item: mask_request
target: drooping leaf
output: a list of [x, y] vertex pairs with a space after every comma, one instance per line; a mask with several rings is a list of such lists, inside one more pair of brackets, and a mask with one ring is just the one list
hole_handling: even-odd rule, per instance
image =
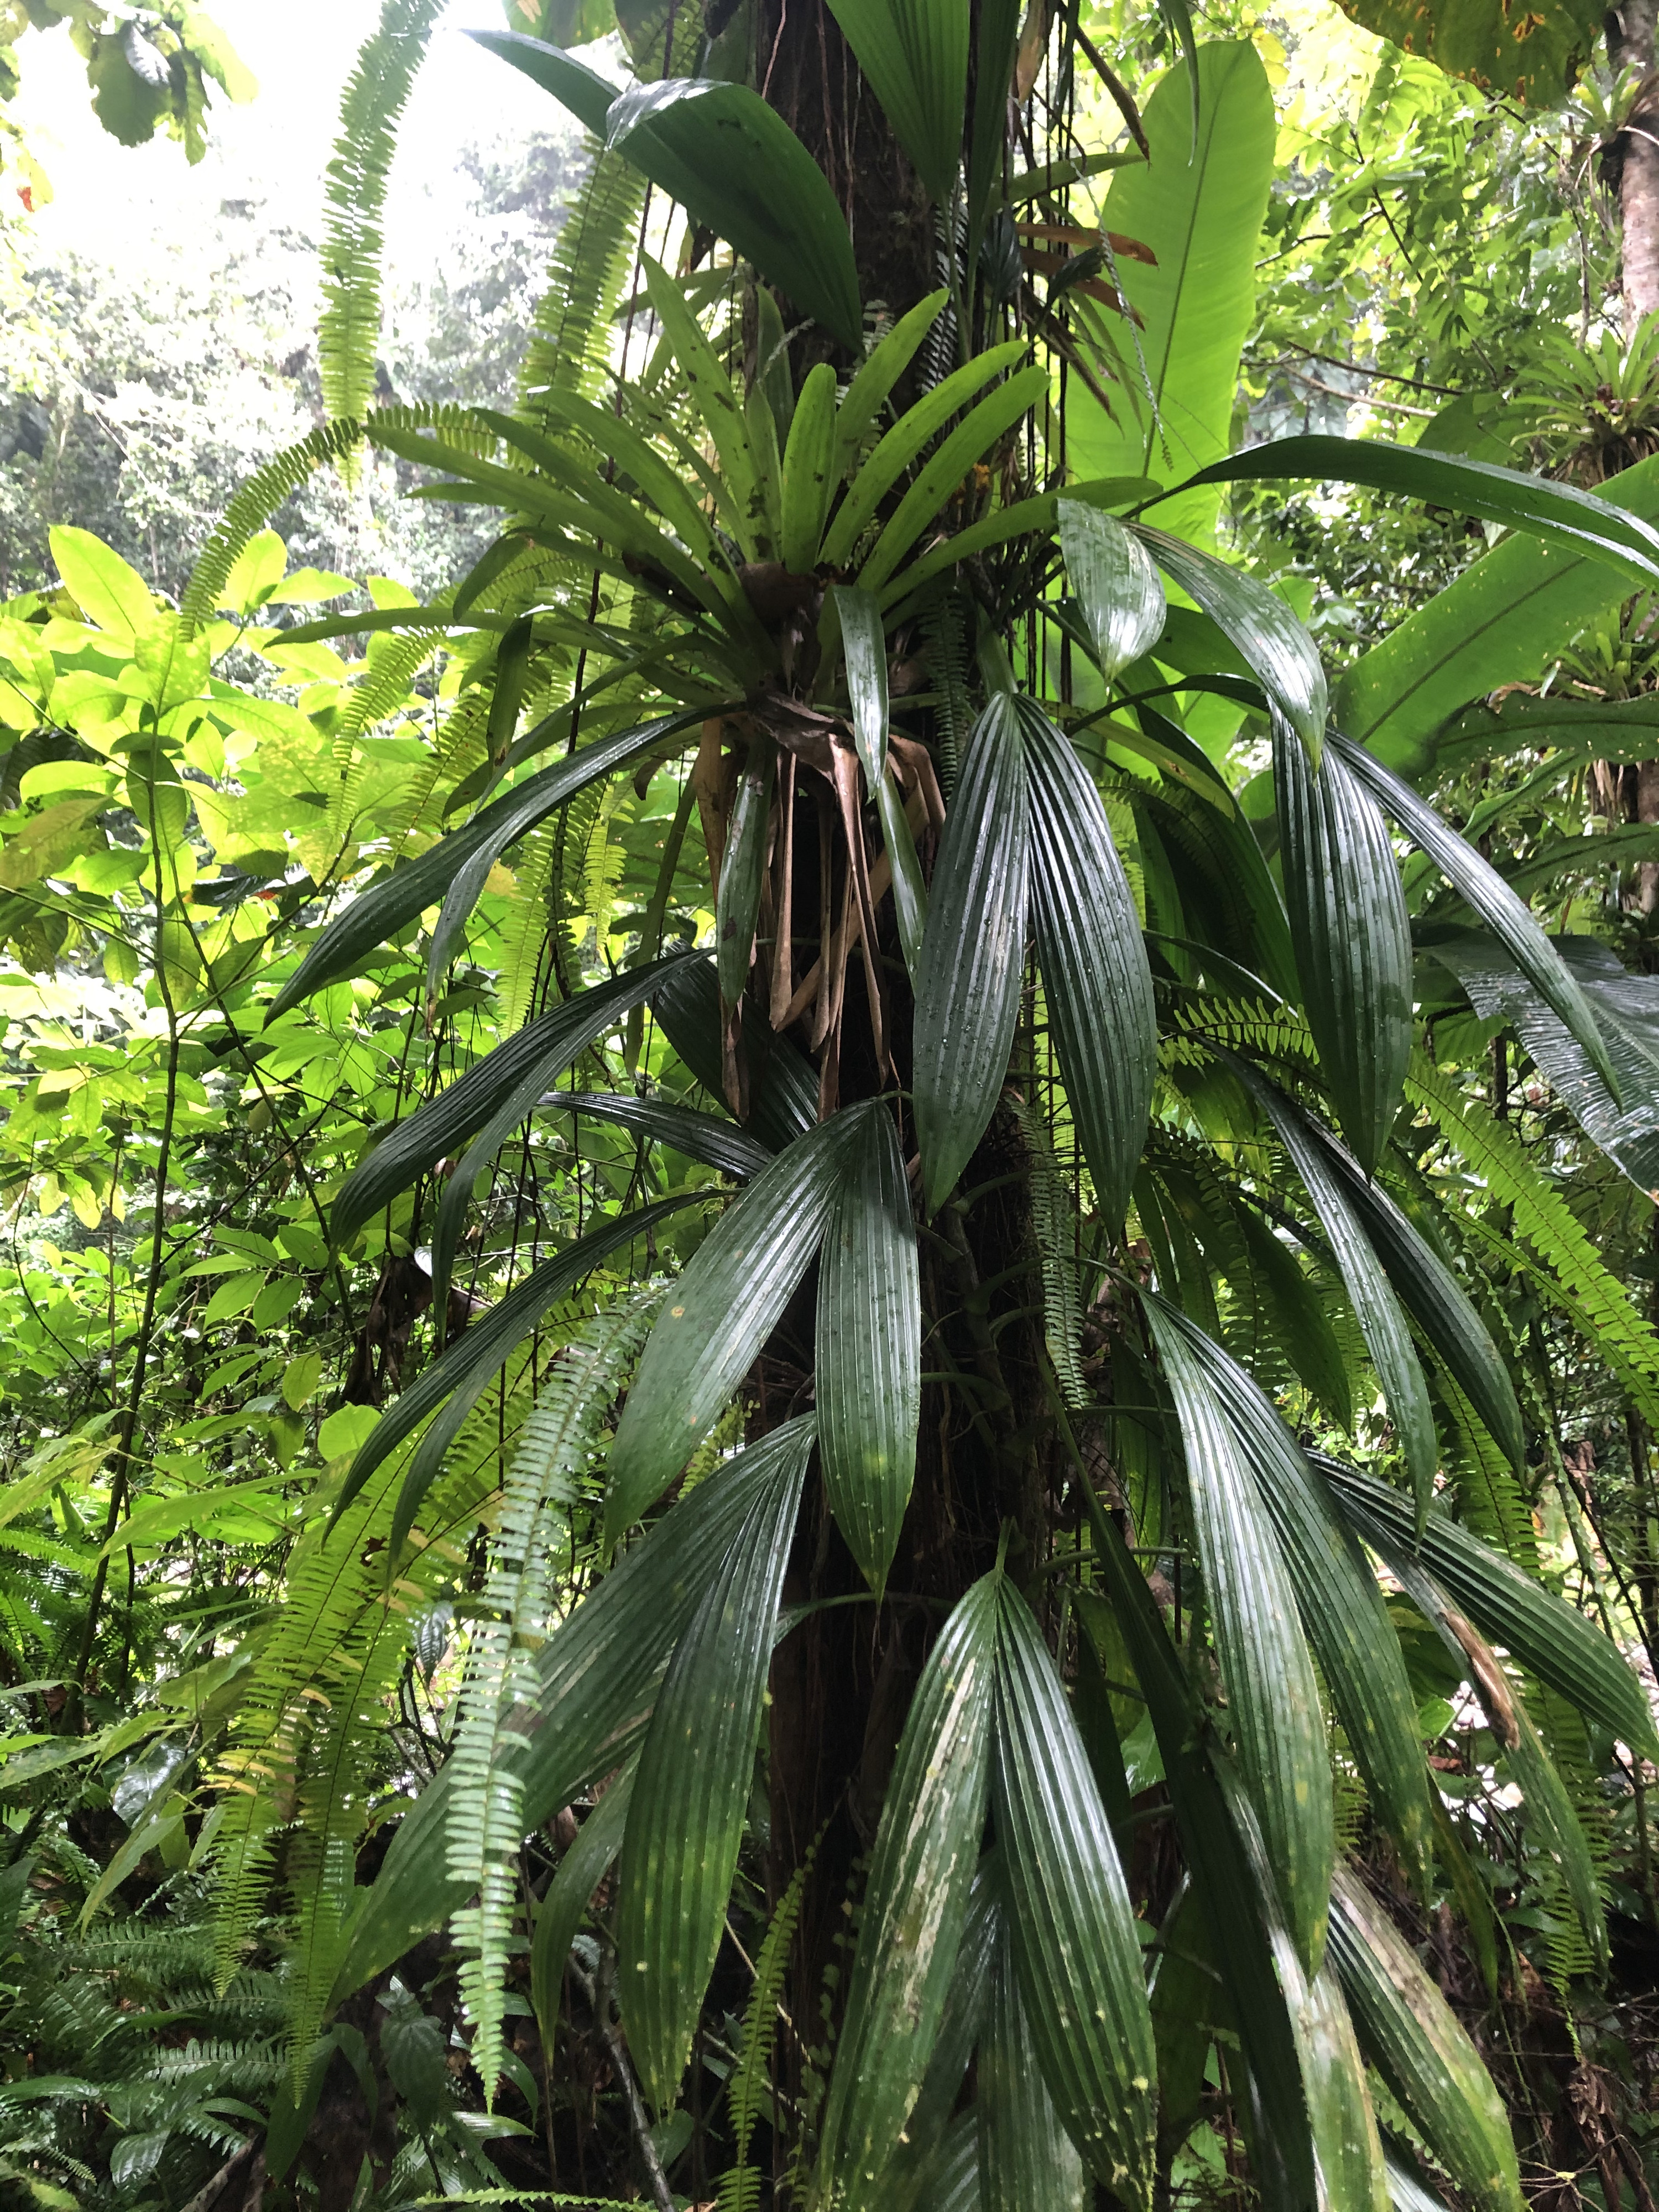
[[1431, 1510], [1417, 1543], [1411, 1506], [1390, 1486], [1334, 1460], [1320, 1457], [1316, 1466], [1356, 1533], [1395, 1571], [1417, 1559], [1483, 1632], [1597, 1724], [1607, 1729], [1647, 1757], [1659, 1757], [1659, 1744], [1639, 1682], [1613, 1642], [1566, 1602], [1438, 1510]]
[[356, 1455], [333, 1510], [337, 1520], [375, 1468], [435, 1408], [441, 1409], [412, 1457], [393, 1518], [391, 1544], [395, 1555], [465, 1419], [504, 1364], [551, 1305], [568, 1295], [604, 1258], [696, 1200], [689, 1192], [603, 1219], [574, 1244], [543, 1263], [486, 1314], [479, 1317], [394, 1399]]
[[565, 1966], [589, 1902], [621, 1850], [638, 1761], [635, 1759], [621, 1770], [586, 1819], [561, 1861], [538, 1910], [531, 1947], [531, 1996], [548, 2064], [552, 2065]]
[[1018, 46], [1023, 10], [1019, 0], [982, 0], [978, 13], [975, 54], [975, 83], [969, 131], [967, 204], [969, 229], [969, 258], [975, 257], [991, 198], [1001, 179], [1008, 132], [1008, 100]]
[[[810, 1130], [817, 1121], [817, 1079], [809, 1063], [787, 1037], [773, 1036], [765, 1024], [746, 1024], [739, 1048], [748, 1065], [749, 1130], [772, 1152], [779, 1152]], [[723, 1090], [721, 1021], [715, 963], [705, 956], [678, 968], [653, 998], [653, 1012], [679, 1059], [713, 1097], [720, 1098]]]
[[413, 860], [398, 866], [353, 901], [318, 935], [301, 964], [273, 1000], [268, 1019], [274, 1020], [312, 994], [353, 970], [411, 919], [447, 896], [469, 860], [487, 852], [489, 859], [473, 872], [477, 881], [454, 928], [463, 925], [490, 869], [506, 848], [592, 783], [642, 757], [677, 729], [703, 717], [700, 708], [692, 715], [672, 717], [600, 738], [526, 781]]
[[675, 1651], [647, 1729], [620, 1865], [616, 1936], [624, 2023], [646, 2094], [659, 2110], [673, 2103], [720, 1942], [742, 1836], [782, 1580], [812, 1436], [807, 1430], [776, 1464]]
[[1036, 2040], [1020, 1985], [1006, 1924], [994, 1951], [983, 2027], [979, 2041], [975, 2097], [983, 2212], [1084, 2212], [1084, 2171], [1079, 2151], [1061, 2126], [1039, 2063]]
[[781, 116], [746, 87], [719, 80], [675, 78], [637, 84], [623, 93], [557, 48], [514, 32], [474, 31], [468, 34], [553, 94], [611, 149], [618, 151], [687, 210], [695, 222], [714, 231], [848, 348], [857, 348], [862, 327], [856, 267], [844, 217], [823, 173]]
[[772, 1156], [767, 1148], [735, 1123], [658, 1098], [642, 1098], [626, 1093], [567, 1091], [547, 1093], [537, 1103], [543, 1110], [569, 1112], [574, 1117], [586, 1115], [633, 1130], [644, 1140], [661, 1145], [717, 1169], [739, 1181], [746, 1181], [764, 1170]]
[[824, 1237], [817, 1297], [816, 1368], [821, 1458], [826, 1492], [842, 1534], [874, 1590], [884, 1589], [914, 1481], [921, 1391], [921, 1318], [916, 1239], [904, 1164], [890, 1114], [868, 1113], [846, 1168]]
[[992, 1962], [1003, 1928], [1000, 1862], [994, 1851], [984, 1855], [975, 1875], [959, 1942], [952, 1978], [922, 2087], [883, 2174], [884, 2197], [895, 2212], [912, 2212], [912, 2208], [933, 2203], [927, 2188], [978, 2041], [986, 2010]]
[[1115, 518], [1095, 505], [1062, 497], [1057, 503], [1059, 533], [1070, 586], [1083, 611], [1103, 676], [1109, 684], [1152, 647], [1164, 626], [1165, 600], [1156, 568], [1135, 537]]
[[889, 1109], [874, 1100], [837, 1114], [790, 1146], [755, 1179], [702, 1243], [672, 1291], [646, 1347], [611, 1450], [605, 1511], [605, 1540], [610, 1545], [655, 1501], [714, 1424], [817, 1254], [850, 1162], [865, 1139], [868, 1120]]
[[1305, 629], [1275, 592], [1248, 574], [1147, 525], [1135, 525], [1135, 531], [1155, 560], [1225, 635], [1261, 683], [1271, 702], [1299, 738], [1313, 764], [1319, 763], [1328, 708], [1327, 685], [1317, 650]]
[[[809, 1414], [775, 1431], [762, 1443], [736, 1454], [681, 1501], [601, 1579], [537, 1655], [539, 1693], [522, 1717], [523, 1816], [528, 1833], [593, 1781], [623, 1765], [640, 1738], [669, 1655], [697, 1610], [755, 1503], [789, 1455], [804, 1450], [814, 1425]], [[390, 1966], [465, 1901], [466, 1891], [448, 1875], [445, 1842], [455, 1776], [446, 1765], [403, 1818], [379, 1879], [362, 1897], [335, 1985], [336, 2002]]]
[[729, 833], [721, 864], [716, 907], [716, 947], [721, 995], [726, 1006], [735, 1006], [743, 996], [750, 969], [767, 854], [776, 749], [769, 736], [761, 732], [752, 738], [733, 801]]
[[1133, 896], [1097, 790], [1067, 740], [1032, 701], [1021, 700], [1018, 710], [1029, 805], [1031, 878], [1038, 952], [1056, 1047], [1103, 1219], [1121, 1222], [1145, 1140], [1157, 1063], [1157, 1024], [1151, 974]]
[[1650, 590], [1659, 582], [1659, 528], [1573, 484], [1478, 460], [1378, 440], [1306, 434], [1271, 441], [1212, 465], [1188, 481], [1192, 484], [1270, 479], [1347, 483], [1395, 492], [1589, 553]]
[[[678, 954], [595, 986], [536, 1019], [477, 1061], [452, 1085], [389, 1131], [349, 1174], [335, 1199], [329, 1220], [335, 1244], [343, 1248], [367, 1221], [442, 1158], [484, 1130], [493, 1132], [492, 1151], [582, 1050], [659, 988], [678, 965], [696, 955]], [[476, 1173], [483, 1159], [471, 1158], [469, 1172]]]
[[1163, 1301], [1146, 1292], [1142, 1298], [1182, 1430], [1193, 1514], [1216, 1650], [1239, 1759], [1266, 1834], [1288, 1920], [1304, 1966], [1316, 1972], [1322, 1949], [1335, 1842], [1328, 1754], [1316, 1680], [1299, 1623], [1294, 1586], [1261, 1492], [1272, 1471], [1255, 1472], [1244, 1439], [1227, 1419], [1208, 1370], [1194, 1352], [1187, 1326]]
[[1413, 2125], [1455, 2185], [1486, 2212], [1518, 2212], [1522, 2201], [1514, 2141], [1502, 2100], [1474, 2046], [1415, 1954], [1354, 1870], [1338, 1869], [1333, 1891], [1329, 1950], [1362, 2043]]
[[1419, 1881], [1426, 1876], [1431, 1826], [1428, 1776], [1419, 1732], [1416, 1705], [1392, 1620], [1376, 1577], [1294, 1437], [1255, 1380], [1183, 1316], [1172, 1313], [1160, 1318], [1180, 1334], [1209, 1382], [1225, 1419], [1237, 1437], [1281, 1548], [1303, 1622], [1314, 1647], [1351, 1749], [1361, 1767], [1376, 1809]]
[[1126, 1886], [1104, 1811], [1056, 1668], [1029, 1608], [1005, 1581], [999, 1593], [996, 1658], [994, 1801], [1011, 1942], [1028, 2025], [1058, 2117], [1096, 2178], [1127, 2203], [1150, 2203], [1156, 2122], [1156, 2057], [1139, 1949]]
[[1468, 79], [1499, 95], [1548, 106], [1563, 100], [1593, 52], [1605, 21], [1595, 0], [1545, 0], [1521, 18], [1497, 0], [1456, 0], [1429, 9], [1416, 0], [1338, 0], [1346, 13], [1364, 28], [1433, 62], [1449, 75]]
[[1427, 854], [1500, 943], [1582, 1047], [1616, 1099], [1621, 1089], [1604, 1041], [1579, 986], [1528, 908], [1491, 866], [1406, 783], [1363, 748], [1333, 732], [1332, 744], [1405, 834]]
[[1403, 889], [1386, 824], [1376, 803], [1331, 748], [1314, 768], [1304, 747], [1280, 726], [1275, 729], [1273, 767], [1285, 891], [1304, 1008], [1348, 1142], [1366, 1175], [1373, 1174], [1400, 1106], [1412, 1042], [1413, 950]]
[[900, 142], [936, 204], [947, 204], [955, 186], [962, 151], [966, 100], [970, 12], [967, 0], [829, 0], [829, 5]]
[[975, 1583], [952, 1612], [923, 1670], [902, 1732], [879, 1823], [823, 2125], [817, 2197], [834, 2212], [872, 2212], [884, 2203], [883, 2171], [919, 2095], [937, 2039], [966, 1920], [988, 1802], [1000, 1575], [993, 1573]]
[[927, 1208], [933, 1212], [956, 1182], [990, 1119], [1006, 1073], [1023, 980], [1028, 847], [1027, 776], [1016, 704], [1012, 697], [998, 694], [980, 715], [963, 758], [935, 863], [916, 998], [913, 1079]]

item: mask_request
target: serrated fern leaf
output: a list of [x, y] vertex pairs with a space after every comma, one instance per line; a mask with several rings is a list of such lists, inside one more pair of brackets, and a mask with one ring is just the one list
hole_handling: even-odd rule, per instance
[[793, 1875], [774, 1912], [757, 1959], [755, 1979], [744, 2022], [742, 2052], [730, 2078], [729, 2113], [737, 2162], [720, 2182], [717, 2197], [718, 2212], [758, 2212], [761, 2176], [747, 2164], [753, 2132], [768, 2083], [769, 2058], [787, 1960], [814, 1853], [810, 1850]]
[[584, 149], [592, 166], [558, 234], [520, 374], [517, 410], [522, 420], [553, 433], [558, 428], [539, 401], [547, 391], [593, 400], [603, 392], [610, 364], [613, 317], [633, 265], [635, 232], [646, 187], [642, 174], [617, 155], [605, 155], [590, 137]]
[[1030, 1197], [1032, 1230], [1039, 1256], [1045, 1346], [1067, 1406], [1080, 1410], [1091, 1401], [1081, 1370], [1081, 1310], [1075, 1250], [1077, 1218], [1072, 1196], [1060, 1172], [1042, 1119], [1030, 1106], [1020, 1101], [1012, 1107], [1025, 1143], [1030, 1170]]
[[520, 1739], [512, 1725], [514, 1707], [535, 1692], [535, 1651], [549, 1632], [553, 1594], [548, 1564], [556, 1509], [574, 1499], [578, 1477], [595, 1454], [606, 1411], [648, 1328], [651, 1300], [638, 1298], [593, 1317], [562, 1350], [544, 1380], [540, 1401], [526, 1422], [506, 1481], [459, 1709], [452, 1765], [453, 1787], [447, 1835], [448, 1873], [476, 1892], [476, 1902], [455, 1917], [455, 1936], [464, 1954], [459, 1983], [474, 2031], [473, 2062], [492, 2104], [503, 2065], [504, 1970], [512, 1929], [518, 1854], [523, 1839], [522, 1778], [513, 1760]]
[[359, 416], [374, 393], [380, 328], [382, 222], [387, 181], [396, 143], [396, 130], [444, 0], [385, 0], [379, 25], [364, 43], [342, 94], [339, 132], [326, 174], [323, 255], [325, 307], [319, 331], [319, 352], [324, 403], [335, 418]]
[[526, 1018], [536, 994], [549, 921], [548, 897], [558, 856], [559, 825], [550, 822], [524, 839], [516, 857], [514, 889], [501, 927], [502, 954], [498, 984], [503, 1033], [514, 1033]]

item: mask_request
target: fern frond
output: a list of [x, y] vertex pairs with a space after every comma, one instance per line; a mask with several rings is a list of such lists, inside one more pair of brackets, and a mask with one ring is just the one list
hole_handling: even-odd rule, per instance
[[583, 149], [592, 165], [557, 237], [520, 374], [517, 412], [522, 420], [554, 434], [562, 427], [550, 420], [540, 396], [548, 392], [595, 400], [604, 389], [610, 364], [612, 319], [632, 269], [635, 237], [645, 189], [643, 175], [617, 155], [605, 155], [591, 137]]
[[396, 130], [442, 7], [442, 0], [385, 0], [379, 24], [362, 46], [342, 95], [339, 132], [326, 174], [323, 255], [325, 307], [319, 334], [324, 403], [337, 419], [359, 416], [374, 393], [381, 317], [382, 220], [387, 179], [395, 149]]
[[475, 2025], [473, 2061], [491, 2105], [502, 2068], [503, 1974], [512, 1928], [519, 1849], [523, 1840], [522, 1779], [513, 1757], [521, 1739], [511, 1725], [515, 1707], [535, 1694], [534, 1652], [548, 1633], [552, 1595], [546, 1557], [553, 1534], [553, 1508], [574, 1499], [577, 1478], [596, 1449], [606, 1412], [648, 1326], [654, 1294], [598, 1315], [561, 1351], [544, 1381], [541, 1401], [526, 1421], [506, 1481], [489, 1572], [471, 1639], [471, 1662], [462, 1694], [452, 1764], [453, 1790], [446, 1838], [449, 1874], [477, 1893], [477, 1902], [455, 1916], [455, 1935], [465, 1953], [459, 1978], [468, 2014]]
[[318, 428], [303, 440], [278, 453], [241, 487], [198, 556], [180, 602], [181, 631], [186, 639], [211, 617], [236, 560], [275, 512], [323, 465], [343, 459], [362, 436], [360, 422], [340, 420]]
[[1067, 1406], [1079, 1410], [1091, 1401], [1081, 1370], [1081, 1318], [1078, 1270], [1074, 1257], [1077, 1218], [1071, 1194], [1059, 1171], [1046, 1129], [1039, 1115], [1024, 1102], [1010, 1102], [1025, 1143], [1030, 1170], [1030, 1193], [1032, 1232], [1039, 1254], [1045, 1346]]
[[744, 2022], [742, 2051], [730, 2078], [729, 2112], [737, 2162], [718, 2185], [718, 2212], [758, 2212], [760, 2174], [746, 2164], [754, 2128], [769, 2081], [769, 2062], [790, 1947], [793, 1942], [806, 1881], [815, 1854], [815, 1845], [795, 1869], [773, 1914], [757, 1960], [755, 1979]]
[[500, 995], [501, 1027], [504, 1034], [516, 1032], [528, 1015], [541, 973], [542, 954], [549, 923], [549, 895], [558, 856], [559, 827], [556, 822], [543, 825], [523, 842], [517, 856], [514, 890], [501, 927], [502, 953], [497, 988]]

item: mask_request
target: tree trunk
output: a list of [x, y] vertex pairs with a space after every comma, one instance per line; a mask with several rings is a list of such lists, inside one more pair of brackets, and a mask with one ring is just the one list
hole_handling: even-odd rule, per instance
[[1627, 340], [1644, 317], [1659, 308], [1659, 77], [1655, 70], [1656, 0], [1625, 0], [1607, 18], [1608, 52], [1616, 66], [1639, 69], [1643, 78], [1624, 134], [1620, 184], [1623, 281]]

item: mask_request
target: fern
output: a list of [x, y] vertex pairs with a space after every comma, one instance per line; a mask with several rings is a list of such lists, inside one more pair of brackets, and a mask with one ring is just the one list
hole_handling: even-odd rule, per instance
[[502, 1032], [515, 1032], [529, 1014], [541, 972], [541, 957], [548, 928], [548, 900], [558, 856], [560, 825], [549, 822], [525, 839], [518, 854], [514, 888], [501, 931], [502, 947], [498, 983]]
[[374, 392], [380, 328], [382, 217], [397, 125], [425, 54], [432, 29], [442, 13], [443, 0], [385, 0], [379, 25], [364, 43], [342, 96], [339, 135], [326, 173], [323, 257], [325, 308], [319, 332], [324, 404], [336, 419], [360, 416]]
[[562, 1350], [545, 1378], [540, 1401], [527, 1420], [507, 1476], [491, 1564], [471, 1641], [471, 1660], [460, 1704], [452, 1765], [454, 1785], [446, 1838], [449, 1873], [477, 1893], [477, 1902], [455, 1917], [455, 1935], [465, 1954], [459, 1976], [464, 2000], [476, 2029], [472, 2058], [492, 2106], [502, 2068], [504, 1999], [502, 1978], [512, 1929], [518, 1855], [524, 1832], [521, 1777], [513, 1759], [520, 1739], [512, 1724], [514, 1707], [533, 1695], [537, 1681], [533, 1655], [548, 1632], [551, 1597], [546, 1557], [553, 1534], [554, 1509], [574, 1498], [576, 1478], [594, 1452], [606, 1410], [648, 1327], [654, 1293], [595, 1316]]
[[548, 274], [547, 288], [536, 310], [533, 331], [521, 368], [517, 412], [522, 420], [555, 434], [561, 428], [538, 401], [546, 391], [593, 400], [602, 392], [609, 367], [613, 318], [633, 264], [634, 240], [645, 189], [644, 177], [618, 155], [603, 154], [595, 140], [585, 142], [592, 167], [558, 234]]
[[1092, 1401], [1081, 1368], [1081, 1316], [1076, 1258], [1076, 1209], [1054, 1159], [1047, 1131], [1039, 1115], [1024, 1102], [1010, 1102], [1024, 1140], [1031, 1171], [1030, 1189], [1032, 1229], [1040, 1260], [1045, 1346], [1067, 1405], [1077, 1411]]
[[757, 1960], [755, 1980], [744, 2023], [741, 2055], [730, 2077], [729, 2111], [737, 2160], [718, 2185], [717, 2212], [759, 2212], [761, 2175], [747, 2163], [753, 2132], [768, 2080], [767, 2057], [772, 2048], [774, 2020], [778, 2014], [785, 1971], [815, 1850], [810, 1850], [792, 1876], [773, 1914]]

